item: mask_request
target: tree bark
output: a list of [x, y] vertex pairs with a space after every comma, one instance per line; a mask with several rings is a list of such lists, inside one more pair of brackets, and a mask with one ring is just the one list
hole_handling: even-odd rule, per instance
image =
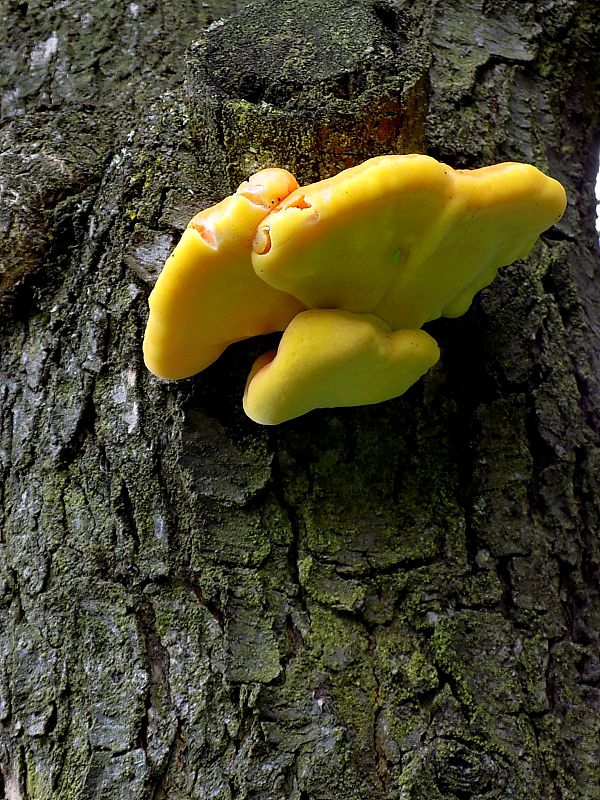
[[[600, 593], [600, 291], [593, 191], [599, 140], [600, 10], [587, 0], [449, 0], [440, 3], [379, 0], [173, 3], [3, 1], [1, 11], [0, 234], [1, 353], [0, 372], [0, 796], [16, 799], [396, 800], [525, 799], [584, 800], [600, 798]], [[525, 261], [505, 268], [464, 317], [427, 326], [442, 347], [442, 361], [404, 397], [377, 406], [319, 411], [269, 430], [254, 424], [241, 411], [241, 393], [254, 356], [267, 349], [264, 340], [239, 343], [201, 375], [178, 383], [160, 382], [146, 372], [140, 352], [148, 290], [190, 216], [228, 193], [249, 173], [268, 164], [291, 168], [301, 182], [318, 179], [379, 153], [425, 151], [458, 168], [505, 160], [528, 160], [565, 184], [570, 200], [566, 215]]]

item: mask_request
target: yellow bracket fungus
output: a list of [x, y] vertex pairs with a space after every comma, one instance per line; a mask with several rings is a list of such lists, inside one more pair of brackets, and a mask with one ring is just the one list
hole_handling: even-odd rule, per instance
[[250, 418], [262, 424], [276, 424], [318, 408], [372, 404], [401, 395], [436, 363], [439, 357], [439, 349], [432, 337], [420, 329], [393, 331], [383, 322], [373, 315], [361, 315], [339, 309], [311, 309], [298, 314], [290, 323], [284, 332], [278, 349], [258, 358], [250, 373], [244, 395], [244, 409]]
[[260, 225], [253, 246], [252, 262], [257, 275], [275, 288], [295, 296], [310, 308], [342, 308], [360, 313], [374, 313], [394, 328], [416, 328], [441, 316], [458, 316], [467, 310], [475, 293], [493, 280], [499, 267], [526, 256], [540, 234], [562, 216], [566, 198], [562, 186], [529, 164], [507, 163], [475, 170], [455, 170], [425, 155], [379, 156], [321, 182], [297, 188]]
[[150, 313], [144, 343], [145, 364], [158, 376], [175, 380], [203, 370], [232, 342], [269, 331], [284, 330], [278, 351], [259, 358], [251, 370], [243, 400], [247, 415], [261, 424], [276, 424], [316, 408], [376, 403], [402, 394], [438, 360], [438, 347], [420, 326], [440, 316], [454, 317], [466, 312], [476, 292], [491, 282], [500, 267], [527, 255], [540, 234], [561, 218], [567, 201], [562, 186], [530, 165], [509, 162], [475, 170], [455, 170], [424, 155], [379, 156], [326, 180], [301, 188], [286, 170], [268, 169], [255, 174], [227, 199], [194, 217], [164, 268], [149, 299]]
[[164, 267], [149, 298], [150, 312], [144, 339], [144, 356], [147, 367], [157, 376], [173, 380], [187, 377], [203, 370], [219, 357], [229, 344], [242, 339], [283, 329], [304, 306], [297, 299], [272, 288], [254, 274], [251, 264], [251, 244], [257, 227], [275, 206], [297, 186], [295, 178], [286, 170], [266, 169], [257, 173], [239, 187], [235, 194], [194, 216]]

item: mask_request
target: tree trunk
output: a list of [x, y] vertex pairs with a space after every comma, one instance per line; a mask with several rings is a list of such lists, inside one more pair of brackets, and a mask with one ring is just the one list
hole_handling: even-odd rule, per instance
[[[98, 3], [2, 0], [0, 155], [0, 290], [3, 300], [0, 377], [0, 795], [8, 799], [323, 800], [600, 799], [600, 391], [600, 291], [593, 193], [599, 139], [600, 9], [587, 0], [448, 0], [438, 3], [383, 0], [319, 0], [264, 2]], [[525, 261], [504, 269], [463, 318], [427, 326], [442, 348], [442, 361], [405, 396], [377, 406], [319, 411], [272, 429], [256, 426], [243, 415], [240, 399], [249, 366], [266, 341], [240, 342], [201, 375], [178, 383], [161, 382], [145, 371], [140, 353], [149, 288], [191, 214], [228, 194], [243, 177], [266, 164], [291, 168], [301, 182], [322, 178], [377, 153], [425, 151], [458, 168], [506, 160], [528, 160], [564, 183], [570, 199], [568, 212]]]

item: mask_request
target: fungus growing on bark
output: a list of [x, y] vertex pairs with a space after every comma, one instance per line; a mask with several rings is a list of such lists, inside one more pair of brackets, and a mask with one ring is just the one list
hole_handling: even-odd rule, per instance
[[245, 413], [256, 422], [268, 425], [277, 424], [318, 408], [374, 404], [401, 395], [439, 359], [439, 349], [434, 339], [421, 329], [392, 331], [388, 325], [373, 315], [361, 315], [338, 309], [311, 309], [298, 314], [285, 329], [278, 349], [259, 357], [250, 371], [243, 402]]
[[439, 316], [455, 317], [466, 312], [476, 292], [491, 282], [500, 267], [527, 255], [540, 234], [561, 218], [567, 202], [561, 184], [528, 164], [506, 163], [474, 170], [455, 170], [425, 155], [379, 156], [326, 180], [302, 188], [286, 170], [268, 169], [255, 174], [227, 199], [195, 216], [166, 264], [149, 299], [150, 314], [144, 342], [145, 363], [157, 376], [176, 379], [204, 370], [232, 342], [269, 331], [285, 330], [278, 351], [260, 357], [250, 372], [243, 405], [252, 420], [271, 425], [298, 416], [314, 408], [375, 403], [401, 394], [438, 360], [437, 344], [420, 327]]
[[540, 234], [562, 216], [566, 201], [563, 186], [529, 164], [505, 163], [474, 170], [456, 170], [425, 155], [378, 156], [326, 180], [296, 189], [262, 222], [254, 239], [252, 261], [257, 275], [272, 286], [295, 296], [309, 308], [338, 308], [377, 315], [395, 329], [420, 327], [426, 322], [442, 316], [456, 317], [466, 312], [476, 292], [493, 281], [499, 267], [526, 256]]
[[251, 243], [257, 227], [275, 205], [299, 185], [290, 173], [280, 169], [265, 169], [255, 174], [238, 188], [235, 194], [194, 216], [164, 267], [149, 298], [150, 311], [143, 347], [146, 366], [157, 376], [169, 379], [180, 379], [202, 371], [220, 356], [229, 344], [245, 338], [282, 329], [304, 307], [298, 300], [271, 287], [255, 275], [251, 263]]

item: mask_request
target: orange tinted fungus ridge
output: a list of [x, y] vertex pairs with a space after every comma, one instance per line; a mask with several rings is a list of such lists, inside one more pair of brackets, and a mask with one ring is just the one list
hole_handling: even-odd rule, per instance
[[304, 195], [300, 195], [292, 200], [289, 204], [285, 204], [285, 208], [291, 208], [306, 209], [312, 207], [311, 203], [307, 202]]
[[262, 226], [257, 231], [253, 241], [253, 251], [261, 255], [269, 252], [271, 248], [271, 243], [270, 230], [269, 226]]
[[218, 237], [213, 229], [193, 221], [189, 223], [189, 227], [197, 231], [205, 242], [213, 249], [217, 249], [218, 245]]

